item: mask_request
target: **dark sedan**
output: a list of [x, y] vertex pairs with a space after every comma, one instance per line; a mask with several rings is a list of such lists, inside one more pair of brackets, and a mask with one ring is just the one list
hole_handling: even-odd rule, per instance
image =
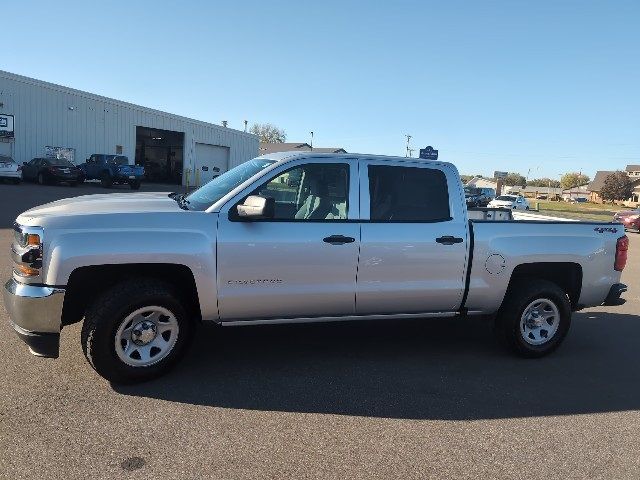
[[22, 171], [24, 181], [34, 181], [40, 184], [52, 184], [67, 183], [73, 186], [84, 181], [84, 173], [78, 168], [66, 159], [44, 158], [34, 158], [29, 162], [25, 162]]

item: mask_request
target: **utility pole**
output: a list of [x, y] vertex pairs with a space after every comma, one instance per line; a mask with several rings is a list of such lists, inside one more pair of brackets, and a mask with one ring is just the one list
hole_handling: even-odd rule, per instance
[[314, 132], [312, 131], [310, 131], [310, 136], [311, 140], [310, 141], [310, 146], [312, 152], [313, 150], [313, 142]]
[[406, 143], [406, 150], [405, 157], [411, 157], [412, 153], [412, 151], [414, 150], [410, 149], [410, 141], [412, 137], [411, 135], [407, 134], [405, 135], [407, 140]]

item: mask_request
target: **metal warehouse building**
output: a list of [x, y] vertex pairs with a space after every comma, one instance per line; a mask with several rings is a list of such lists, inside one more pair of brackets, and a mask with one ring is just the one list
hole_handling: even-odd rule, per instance
[[144, 166], [148, 181], [191, 185], [205, 183], [218, 171], [224, 171], [258, 155], [259, 142], [257, 137], [248, 133], [112, 99], [6, 72], [0, 70], [0, 154], [11, 156], [20, 163], [39, 157], [64, 157], [76, 164], [82, 163], [93, 153], [122, 154], [129, 158], [129, 162]]

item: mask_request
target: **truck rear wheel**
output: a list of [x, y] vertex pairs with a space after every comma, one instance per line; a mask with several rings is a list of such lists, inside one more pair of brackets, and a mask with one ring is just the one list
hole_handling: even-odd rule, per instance
[[139, 190], [141, 185], [141, 183], [139, 180], [129, 181], [130, 188], [133, 190]]
[[95, 370], [104, 378], [115, 383], [133, 383], [148, 380], [166, 373], [182, 355], [190, 339], [192, 326], [185, 310], [170, 286], [163, 282], [152, 279], [137, 279], [120, 283], [108, 290], [91, 305], [85, 316], [81, 337], [82, 348], [86, 358]]
[[507, 292], [505, 299], [496, 319], [496, 327], [499, 338], [513, 351], [520, 356], [532, 358], [544, 356], [557, 348], [563, 341], [569, 329], [571, 321], [571, 306], [567, 294], [556, 284], [548, 281], [535, 279], [528, 281], [523, 285], [512, 285]]

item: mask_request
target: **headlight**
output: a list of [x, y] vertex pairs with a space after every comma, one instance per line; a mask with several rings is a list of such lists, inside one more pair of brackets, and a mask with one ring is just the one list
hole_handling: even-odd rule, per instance
[[11, 252], [14, 263], [14, 273], [19, 276], [25, 278], [31, 278], [40, 276], [42, 266], [43, 248], [42, 240], [43, 236], [43, 229], [39, 227], [22, 226], [14, 223], [14, 237], [15, 241], [11, 247]]

